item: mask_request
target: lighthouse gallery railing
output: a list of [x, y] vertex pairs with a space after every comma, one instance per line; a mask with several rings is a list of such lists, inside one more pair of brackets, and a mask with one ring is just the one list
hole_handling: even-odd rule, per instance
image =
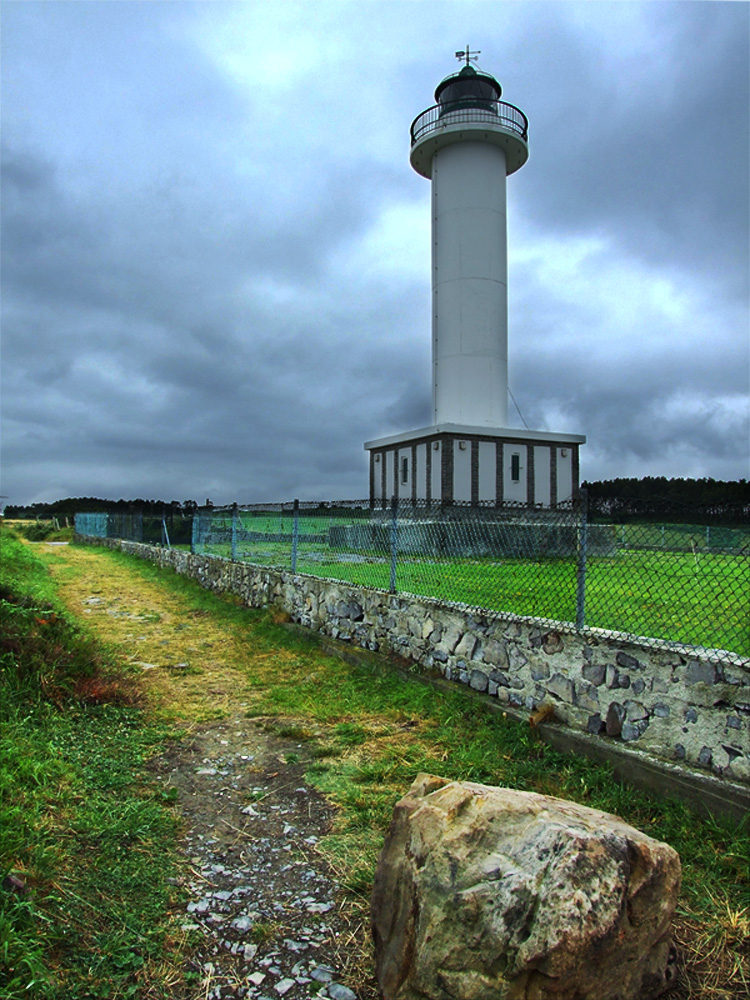
[[411, 126], [411, 142], [412, 146], [433, 131], [464, 124], [498, 127], [518, 135], [526, 142], [528, 138], [528, 120], [523, 112], [515, 106], [501, 101], [477, 100], [470, 103], [459, 101], [440, 104], [429, 108], [416, 117]]

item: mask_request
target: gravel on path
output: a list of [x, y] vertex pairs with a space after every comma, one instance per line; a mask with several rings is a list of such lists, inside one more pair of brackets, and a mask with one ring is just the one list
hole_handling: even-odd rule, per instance
[[188, 862], [185, 884], [189, 898], [182, 926], [193, 945], [192, 970], [200, 984], [197, 996], [211, 1000], [234, 997], [258, 1000], [308, 1000], [368, 1000], [378, 996], [373, 979], [361, 971], [361, 916], [353, 916], [316, 844], [331, 828], [335, 812], [327, 800], [304, 780], [306, 745], [272, 735], [256, 720], [236, 716], [200, 725], [184, 740], [151, 763], [154, 775], [168, 794], [172, 788], [184, 823], [182, 847]]

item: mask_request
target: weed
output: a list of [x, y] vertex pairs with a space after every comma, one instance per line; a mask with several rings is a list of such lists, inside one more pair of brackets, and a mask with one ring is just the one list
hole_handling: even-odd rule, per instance
[[276, 921], [258, 921], [252, 925], [249, 934], [251, 940], [259, 944], [268, 941], [273, 940], [278, 934], [281, 927], [280, 923]]
[[297, 722], [289, 722], [287, 723], [274, 723], [273, 725], [267, 724], [267, 728], [273, 731], [282, 738], [306, 740], [310, 738], [312, 734], [309, 727], [302, 725]]
[[338, 742], [344, 745], [357, 746], [366, 742], [368, 738], [368, 733], [359, 724], [348, 722], [338, 724], [333, 728]]
[[58, 527], [54, 521], [16, 520], [5, 522], [2, 530], [7, 534], [15, 535], [31, 541], [46, 541], [51, 542], [72, 541], [74, 533], [73, 527]]

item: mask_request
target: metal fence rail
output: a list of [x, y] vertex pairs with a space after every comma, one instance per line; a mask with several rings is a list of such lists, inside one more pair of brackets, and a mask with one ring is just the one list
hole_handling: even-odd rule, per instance
[[750, 528], [743, 510], [733, 516], [671, 510], [674, 519], [628, 518], [620, 504], [616, 522], [594, 507], [589, 511], [584, 492], [580, 501], [550, 510], [518, 505], [431, 505], [400, 500], [374, 507], [367, 501], [267, 504], [199, 509], [172, 528], [161, 518], [138, 515], [77, 514], [76, 529], [79, 534], [188, 546], [195, 552], [399, 592], [464, 603], [491, 612], [505, 612], [574, 624], [578, 627], [596, 627], [694, 646], [715, 649], [750, 658]]

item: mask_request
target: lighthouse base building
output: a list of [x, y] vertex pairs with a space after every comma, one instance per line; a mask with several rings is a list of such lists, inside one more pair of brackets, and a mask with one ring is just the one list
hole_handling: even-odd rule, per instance
[[585, 442], [584, 436], [504, 428], [474, 427], [447, 423], [365, 442], [365, 448], [369, 453], [370, 500], [375, 506], [393, 499], [441, 504], [461, 503], [484, 504], [522, 503], [531, 506], [552, 507], [576, 497], [579, 485], [579, 446]]

